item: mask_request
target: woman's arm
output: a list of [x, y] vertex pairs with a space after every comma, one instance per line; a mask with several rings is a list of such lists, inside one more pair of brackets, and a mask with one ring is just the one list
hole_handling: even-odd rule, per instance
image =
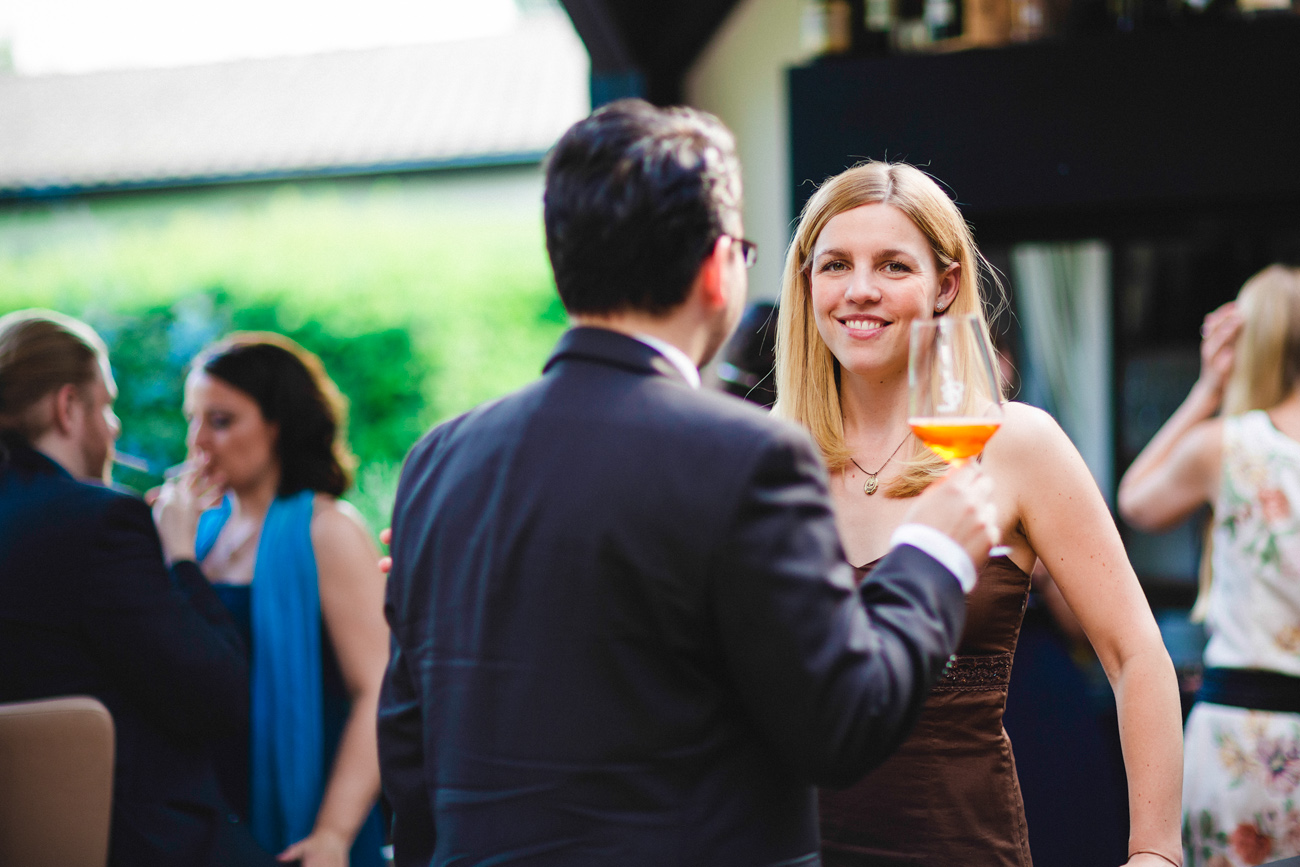
[[[1181, 711], [1174, 669], [1141, 587], [1129, 563], [1115, 523], [1086, 465], [1063, 431], [1045, 412], [1011, 403], [999, 439], [999, 454], [1013, 456], [989, 468], [999, 486], [1006, 484], [1013, 492], [1015, 511], [1029, 545], [1050, 572], [1095, 649], [1115, 693], [1130, 800], [1130, 853], [1146, 850], [1181, 864], [1180, 828], [1182, 763]], [[1165, 864], [1154, 854], [1133, 855], [1130, 864]]]
[[1140, 469], [1144, 472], [1133, 478], [1131, 468], [1121, 482], [1118, 497], [1119, 512], [1129, 524], [1141, 530], [1157, 532], [1169, 529], [1191, 516], [1198, 508], [1212, 501], [1219, 483], [1222, 451], [1222, 419], [1213, 418], [1187, 423], [1191, 413], [1180, 419], [1179, 414], [1193, 402], [1191, 396], [1160, 432], [1177, 429], [1176, 436], [1171, 436], [1167, 443], [1157, 443], [1154, 437], [1148, 447], [1156, 446], [1159, 453]]
[[1233, 366], [1233, 350], [1242, 322], [1232, 302], [1207, 315], [1202, 330], [1201, 373], [1188, 396], [1132, 463], [1119, 484], [1118, 505], [1121, 515], [1133, 526], [1148, 530], [1163, 530], [1175, 525], [1211, 499], [1218, 485], [1221, 450], [1221, 427], [1210, 418], [1219, 410], [1225, 384]]
[[318, 494], [311, 528], [312, 540], [318, 568], [321, 611], [352, 704], [339, 744], [332, 770], [311, 835], [286, 849], [280, 860], [301, 859], [303, 867], [346, 865], [353, 840], [376, 800], [380, 787], [376, 733], [378, 697], [388, 658], [388, 631], [382, 614], [384, 581], [376, 565], [379, 555], [360, 518], [348, 504]]

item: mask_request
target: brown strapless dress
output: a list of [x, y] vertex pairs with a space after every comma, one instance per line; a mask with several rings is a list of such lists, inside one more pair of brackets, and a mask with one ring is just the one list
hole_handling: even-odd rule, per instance
[[[981, 573], [976, 589], [967, 598], [967, 619], [957, 654], [929, 697], [913, 732], [893, 756], [849, 789], [820, 791], [820, 824], [825, 867], [860, 867], [864, 865], [928, 865], [943, 867], [1031, 867], [1024, 810], [1011, 745], [1002, 723], [1013, 654], [1028, 597], [1030, 578], [1009, 559], [1002, 557], [991, 560]], [[860, 580], [875, 566], [874, 562], [858, 570]]]

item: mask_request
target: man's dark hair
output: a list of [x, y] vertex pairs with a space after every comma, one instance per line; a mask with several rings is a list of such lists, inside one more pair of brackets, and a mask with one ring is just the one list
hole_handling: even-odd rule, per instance
[[240, 332], [231, 335], [200, 354], [193, 366], [249, 395], [256, 402], [265, 420], [279, 426], [275, 447], [280, 463], [281, 478], [277, 494], [284, 497], [307, 489], [340, 497], [351, 485], [351, 470], [355, 463], [342, 434], [346, 426], [346, 401], [325, 371], [318, 357], [285, 336], [269, 332]]
[[690, 108], [658, 108], [640, 100], [622, 100], [607, 105], [570, 127], [555, 146], [547, 161], [544, 207], [547, 246], [560, 298], [570, 313], [605, 314], [631, 310], [653, 314], [665, 313], [683, 302], [701, 264], [721, 235], [737, 231], [740, 205], [740, 173], [732, 136], [715, 117]]

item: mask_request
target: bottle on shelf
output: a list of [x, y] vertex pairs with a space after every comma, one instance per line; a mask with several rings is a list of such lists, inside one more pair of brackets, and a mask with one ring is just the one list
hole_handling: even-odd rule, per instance
[[848, 53], [852, 47], [852, 17], [849, 0], [805, 0], [801, 17], [801, 45], [806, 52], [816, 56]]
[[957, 16], [958, 8], [955, 0], [925, 0], [923, 10], [923, 19], [928, 31], [929, 40], [933, 42], [954, 37], [960, 32]]
[[1046, 12], [1044, 0], [1010, 0], [1010, 25], [1009, 36], [1012, 41], [1025, 42], [1039, 39], [1046, 35]]
[[930, 31], [925, 19], [925, 0], [896, 0], [896, 20], [890, 36], [891, 49], [900, 52], [914, 52], [927, 50], [931, 41]]
[[897, 9], [896, 0], [856, 0], [860, 8], [855, 9], [855, 21], [861, 22], [859, 54], [883, 54], [889, 52], [890, 36], [897, 22]]
[[964, 0], [963, 5], [964, 40], [973, 47], [992, 47], [1006, 44], [1010, 40], [1012, 27], [1011, 19], [1012, 13], [1011, 0]]

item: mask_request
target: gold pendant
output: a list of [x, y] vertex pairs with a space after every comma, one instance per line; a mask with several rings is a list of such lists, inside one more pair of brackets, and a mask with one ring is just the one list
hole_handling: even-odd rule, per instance
[[874, 494], [878, 486], [876, 474], [868, 474], [863, 487], [864, 493], [869, 496]]

